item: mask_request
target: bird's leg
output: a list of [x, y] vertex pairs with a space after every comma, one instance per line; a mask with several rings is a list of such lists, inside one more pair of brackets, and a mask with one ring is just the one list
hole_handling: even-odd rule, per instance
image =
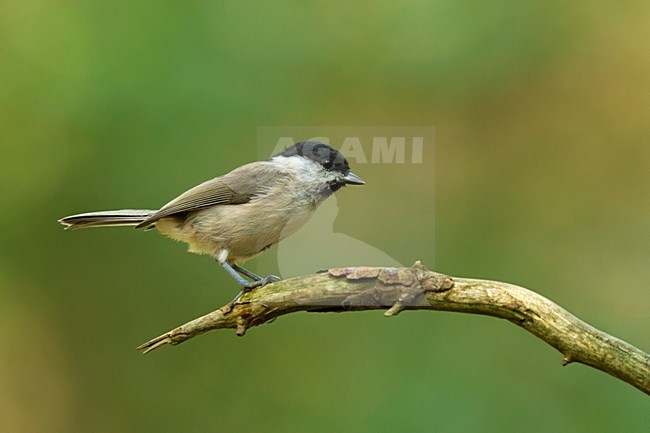
[[[227, 254], [222, 250], [215, 253], [215, 260], [237, 281], [240, 286], [240, 291], [237, 295], [228, 305], [227, 309], [229, 312], [244, 294], [254, 289], [275, 281], [279, 281], [278, 277], [274, 275], [270, 275], [266, 277], [262, 278], [238, 265], [233, 263], [232, 266], [227, 260]], [[238, 271], [254, 280], [255, 281], [247, 281]]]
[[263, 279], [263, 278], [256, 274], [235, 263], [234, 262], [232, 266], [235, 271], [236, 271], [241, 275], [245, 276], [249, 278], [254, 281], [258, 281]]
[[[265, 285], [272, 282], [279, 281], [279, 277], [272, 275], [265, 277], [261, 277], [249, 271], [238, 265], [234, 264], [232, 265], [227, 262], [224, 262], [219, 264], [239, 283], [243, 293], [250, 291], [255, 288]], [[254, 280], [255, 281], [248, 281], [241, 276], [240, 273]]]
[[[245, 293], [249, 292], [256, 288], [272, 282], [279, 281], [278, 277], [274, 275], [270, 275], [266, 277], [262, 278], [238, 265], [235, 264], [231, 265], [227, 262], [220, 263], [240, 285], [240, 291], [226, 307], [226, 313], [229, 312]], [[237, 272], [238, 270], [243, 274], [255, 280], [250, 282], [246, 280]]]
[[239, 284], [242, 290], [246, 289], [250, 290], [256, 286], [255, 284], [257, 281], [250, 282], [243, 277], [227, 262], [222, 262], [218, 264], [220, 264]]

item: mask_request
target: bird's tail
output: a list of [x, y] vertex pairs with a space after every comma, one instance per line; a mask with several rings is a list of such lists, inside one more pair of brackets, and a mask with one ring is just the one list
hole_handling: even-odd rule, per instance
[[86, 213], [69, 216], [60, 219], [59, 222], [64, 225], [66, 229], [76, 229], [90, 227], [123, 226], [135, 226], [142, 222], [157, 211], [153, 210], [129, 210], [123, 210], [103, 211]]

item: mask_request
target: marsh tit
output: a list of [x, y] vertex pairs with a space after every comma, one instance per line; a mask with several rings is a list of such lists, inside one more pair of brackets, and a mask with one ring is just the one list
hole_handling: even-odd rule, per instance
[[132, 226], [145, 229], [155, 229], [173, 239], [187, 243], [191, 253], [210, 254], [239, 284], [242, 289], [231, 305], [245, 292], [279, 279], [275, 276], [260, 277], [242, 267], [241, 263], [251, 259], [296, 231], [311, 217], [319, 204], [345, 185], [364, 185], [363, 181], [350, 171], [349, 164], [343, 155], [328, 145], [314, 140], [297, 143], [269, 159], [243, 165], [224, 175], [207, 181], [185, 192], [158, 210], [123, 210], [92, 212], [69, 216], [58, 220], [69, 229], [114, 226]]

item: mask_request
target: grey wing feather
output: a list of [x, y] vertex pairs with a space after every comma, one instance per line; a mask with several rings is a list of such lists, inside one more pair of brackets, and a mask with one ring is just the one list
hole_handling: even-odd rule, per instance
[[144, 221], [135, 227], [138, 228], [150, 226], [160, 219], [171, 215], [195, 211], [217, 205], [230, 205], [246, 203], [265, 186], [268, 177], [270, 168], [266, 162], [256, 162], [240, 167], [225, 175], [207, 181], [185, 192], [164, 206]]

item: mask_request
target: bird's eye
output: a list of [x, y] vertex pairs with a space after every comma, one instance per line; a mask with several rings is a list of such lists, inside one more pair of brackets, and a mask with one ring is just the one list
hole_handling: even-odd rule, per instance
[[323, 162], [323, 166], [327, 169], [330, 169], [332, 167], [332, 163], [331, 160], [328, 159]]

